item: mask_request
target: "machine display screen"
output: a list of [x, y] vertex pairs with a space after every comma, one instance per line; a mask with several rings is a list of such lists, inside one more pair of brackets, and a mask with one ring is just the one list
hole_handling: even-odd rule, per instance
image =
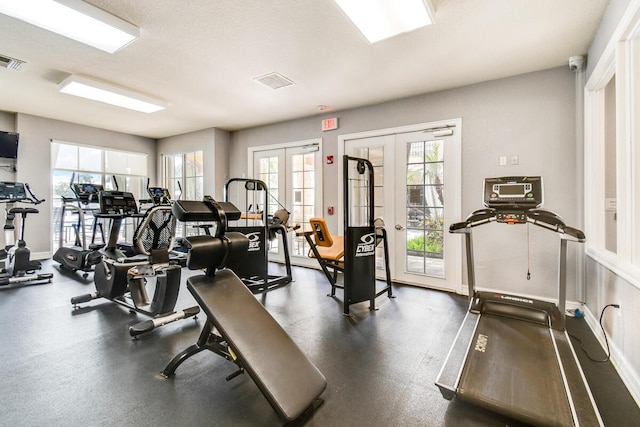
[[542, 206], [543, 202], [543, 193], [542, 178], [538, 176], [532, 176], [520, 177], [515, 177], [486, 178], [484, 185], [484, 205], [488, 207], [501, 207], [516, 206], [529, 208]]
[[524, 196], [525, 194], [525, 186], [521, 184], [517, 184], [505, 185], [504, 184], [499, 186], [499, 193], [502, 195], [515, 195]]

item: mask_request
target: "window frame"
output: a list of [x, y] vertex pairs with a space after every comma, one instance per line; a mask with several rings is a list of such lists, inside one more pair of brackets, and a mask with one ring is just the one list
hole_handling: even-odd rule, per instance
[[[640, 142], [640, 76], [640, 43], [640, 5], [628, 9], [585, 85], [584, 125], [585, 137], [584, 199], [586, 244], [587, 255], [636, 287], [640, 290], [640, 225], [636, 223], [640, 215]], [[616, 251], [606, 250], [605, 212], [605, 88], [614, 76], [616, 80], [615, 98], [616, 118], [616, 234], [617, 240]]]

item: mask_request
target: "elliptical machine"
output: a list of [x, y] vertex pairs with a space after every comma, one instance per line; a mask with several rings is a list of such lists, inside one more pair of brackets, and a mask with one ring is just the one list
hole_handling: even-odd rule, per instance
[[[15, 207], [16, 202], [38, 205], [46, 200], [38, 199], [31, 190], [28, 184], [16, 182], [0, 182], [0, 203], [6, 203], [4, 232], [6, 248], [0, 250], [0, 264], [1, 268], [0, 279], [0, 286], [5, 286], [17, 283], [26, 284], [35, 284], [50, 283], [53, 276], [51, 273], [38, 274], [34, 272], [42, 268], [41, 262], [30, 260], [30, 250], [26, 245], [24, 237], [26, 218], [28, 214], [39, 213], [38, 209], [31, 207]], [[19, 237], [17, 239], [14, 222], [16, 214], [21, 216], [21, 225]]]
[[[103, 190], [102, 184], [80, 183], [74, 183], [75, 173], [71, 177], [70, 187], [75, 196], [71, 198], [62, 196], [63, 202], [60, 219], [60, 241], [58, 249], [53, 256], [53, 260], [59, 263], [61, 268], [65, 268], [74, 271], [83, 271], [82, 277], [86, 279], [89, 273], [94, 271], [94, 266], [101, 261], [102, 255], [99, 251], [105, 244], [95, 243], [95, 236], [99, 228], [102, 233], [102, 225], [98, 222], [98, 218], [94, 217], [94, 222], [92, 228], [92, 242], [87, 247], [85, 222], [87, 212], [91, 211], [88, 205], [98, 203], [98, 193]], [[79, 215], [77, 221], [74, 225], [75, 237], [74, 247], [64, 247], [64, 225], [65, 215], [69, 212]], [[104, 243], [104, 234], [101, 239]]]

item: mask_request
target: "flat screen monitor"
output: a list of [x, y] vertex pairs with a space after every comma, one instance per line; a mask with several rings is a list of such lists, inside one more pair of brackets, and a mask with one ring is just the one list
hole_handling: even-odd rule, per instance
[[18, 151], [18, 146], [19, 134], [14, 132], [0, 131], [0, 158], [4, 158], [17, 159]]

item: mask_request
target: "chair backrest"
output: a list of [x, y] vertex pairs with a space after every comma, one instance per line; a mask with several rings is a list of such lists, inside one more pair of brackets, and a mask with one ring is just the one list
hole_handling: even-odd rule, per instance
[[334, 242], [332, 237], [328, 229], [328, 227], [324, 218], [311, 218], [310, 223], [315, 240], [316, 246], [331, 247]]
[[170, 251], [174, 248], [175, 239], [176, 219], [172, 212], [171, 206], [167, 205], [160, 205], [150, 208], [144, 215], [134, 234], [133, 243], [135, 248], [142, 254], [149, 256], [155, 250], [165, 250]]

